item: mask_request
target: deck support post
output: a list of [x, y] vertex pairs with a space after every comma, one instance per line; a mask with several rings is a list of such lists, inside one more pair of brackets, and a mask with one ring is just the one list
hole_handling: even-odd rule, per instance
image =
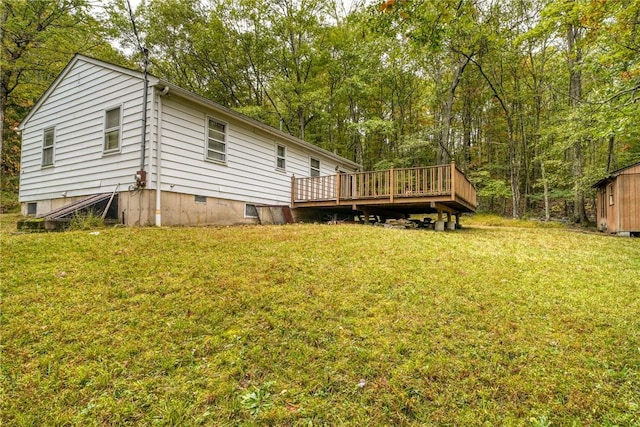
[[445, 229], [445, 223], [443, 220], [443, 211], [439, 207], [438, 211], [438, 215], [437, 220], [434, 225], [434, 230], [437, 231], [444, 231]]
[[296, 181], [295, 176], [296, 175], [292, 174], [291, 179], [291, 207], [293, 207], [295, 202], [296, 185]]
[[340, 177], [340, 172], [336, 172], [335, 186], [336, 186], [335, 190], [336, 200], [336, 205], [339, 205], [340, 203], [341, 182]]
[[362, 209], [363, 214], [364, 218], [364, 224], [368, 224], [371, 222], [369, 221], [370, 211], [367, 209]]

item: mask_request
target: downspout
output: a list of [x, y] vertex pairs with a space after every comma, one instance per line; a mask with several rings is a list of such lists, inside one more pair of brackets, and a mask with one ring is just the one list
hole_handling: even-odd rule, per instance
[[146, 48], [142, 48], [142, 52], [144, 57], [144, 66], [143, 81], [144, 83], [142, 107], [142, 127], [141, 144], [140, 167], [139, 171], [136, 174], [136, 188], [144, 188], [146, 185], [145, 158], [146, 146], [147, 120], [147, 106], [149, 82], [148, 75], [148, 51]]
[[166, 86], [159, 94], [158, 99], [158, 110], [156, 120], [157, 135], [156, 136], [156, 201], [155, 220], [155, 224], [158, 228], [162, 225], [161, 210], [161, 165], [162, 121], [163, 112], [162, 111], [162, 97], [168, 94], [169, 90], [169, 86]]

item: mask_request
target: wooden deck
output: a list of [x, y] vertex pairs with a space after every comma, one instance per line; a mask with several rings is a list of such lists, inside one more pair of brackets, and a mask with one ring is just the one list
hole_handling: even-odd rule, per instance
[[291, 207], [296, 208], [322, 208], [337, 211], [354, 211], [374, 214], [378, 212], [392, 214], [445, 213], [458, 215], [467, 212], [475, 212], [477, 207], [476, 189], [463, 172], [452, 163], [445, 165], [353, 173], [342, 173], [326, 176], [297, 178], [292, 176]]

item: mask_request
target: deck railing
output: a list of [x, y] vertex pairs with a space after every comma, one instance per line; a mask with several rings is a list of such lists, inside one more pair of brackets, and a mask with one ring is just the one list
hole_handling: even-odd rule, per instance
[[453, 164], [436, 166], [396, 169], [378, 171], [347, 173], [325, 176], [297, 178], [292, 178], [292, 202], [337, 201], [384, 198], [393, 203], [394, 199], [402, 198], [438, 196], [450, 196], [459, 198], [476, 207], [476, 190], [463, 173]]

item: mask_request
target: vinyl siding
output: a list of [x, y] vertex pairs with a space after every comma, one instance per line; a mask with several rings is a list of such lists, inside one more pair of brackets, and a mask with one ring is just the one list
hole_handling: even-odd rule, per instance
[[[140, 166], [141, 122], [143, 81], [136, 73], [109, 66], [81, 56], [73, 60], [23, 123], [23, 142], [20, 202], [42, 201], [60, 198], [64, 191], [69, 198], [113, 191], [118, 183], [122, 192], [134, 183], [134, 175]], [[176, 88], [163, 97], [151, 90], [148, 97], [147, 146], [144, 163], [148, 173], [147, 189], [157, 189], [157, 137], [161, 131], [161, 190], [166, 191], [205, 196], [258, 204], [288, 204], [290, 199], [291, 176], [310, 176], [310, 158], [320, 159], [322, 175], [334, 174], [340, 159], [313, 149], [265, 129], [261, 125], [248, 123], [234, 113], [218, 111], [218, 107]], [[205, 148], [207, 116], [225, 122], [227, 127], [226, 164], [205, 160]], [[121, 144], [119, 153], [103, 154], [104, 122], [105, 111], [121, 105]], [[52, 167], [42, 167], [43, 129], [55, 126], [54, 163]], [[276, 169], [276, 144], [287, 146], [286, 171]], [[343, 170], [354, 170], [346, 160], [339, 165]], [[152, 78], [150, 83], [162, 85], [158, 79]], [[162, 118], [156, 117], [161, 102]]]
[[[143, 80], [78, 59], [24, 126], [20, 186], [20, 200], [24, 202], [55, 198], [65, 191], [69, 197], [112, 191], [118, 183], [126, 187], [133, 182], [133, 175], [139, 167], [141, 110], [140, 99], [143, 86]], [[118, 106], [122, 107], [121, 118], [121, 144], [119, 153], [103, 154], [104, 120], [105, 110]], [[55, 154], [53, 167], [41, 168], [43, 129], [55, 126]]]
[[[238, 121], [235, 117], [194, 105], [187, 100], [177, 97], [162, 97], [162, 190], [224, 198], [260, 204], [288, 204], [290, 200], [291, 175], [308, 176], [311, 156], [321, 161], [321, 174], [333, 174], [337, 165], [336, 160], [306, 150], [283, 139], [278, 138], [254, 127]], [[205, 144], [207, 116], [227, 124], [226, 164], [205, 160]], [[286, 171], [276, 170], [276, 144], [287, 146]]]

